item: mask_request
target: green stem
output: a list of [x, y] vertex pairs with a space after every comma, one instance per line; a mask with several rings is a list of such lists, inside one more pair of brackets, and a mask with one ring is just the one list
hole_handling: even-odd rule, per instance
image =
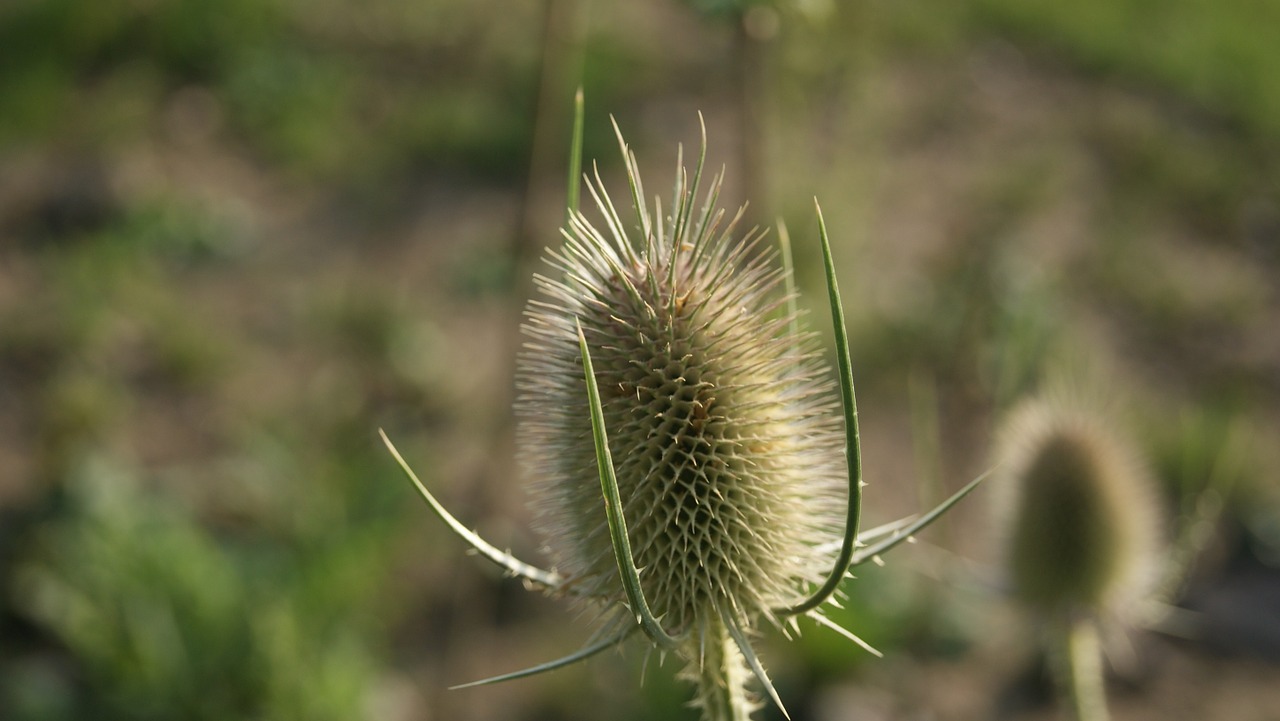
[[1106, 702], [1101, 648], [1096, 625], [1092, 620], [1075, 620], [1064, 623], [1060, 628], [1061, 666], [1060, 674], [1064, 693], [1070, 702], [1074, 721], [1109, 721], [1109, 715]]
[[696, 655], [690, 660], [688, 668], [681, 674], [684, 679], [694, 681], [698, 688], [695, 704], [702, 709], [702, 721], [750, 721], [751, 714], [758, 706], [752, 699], [747, 687], [754, 678], [735, 642], [724, 623], [717, 618], [708, 629], [700, 661]]
[[567, 218], [570, 219], [579, 210], [580, 188], [582, 180], [582, 155], [584, 128], [584, 94], [583, 87], [579, 85], [574, 100], [574, 114], [569, 161], [567, 192]]

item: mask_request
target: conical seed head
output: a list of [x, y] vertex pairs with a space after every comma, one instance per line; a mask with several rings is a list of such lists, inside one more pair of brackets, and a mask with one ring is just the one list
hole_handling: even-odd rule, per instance
[[[773, 253], [753, 253], [753, 242], [733, 238], [733, 223], [721, 231], [711, 210], [714, 183], [701, 216], [691, 213], [694, 189], [686, 188], [678, 175], [672, 216], [660, 220], [637, 210], [638, 241], [631, 241], [601, 185], [593, 189], [610, 232], [602, 235], [581, 215], [572, 218], [564, 246], [548, 256], [556, 278], [537, 278], [543, 297], [529, 304], [523, 329], [529, 339], [518, 363], [518, 441], [534, 482], [546, 544], [575, 588], [610, 604], [624, 600], [604, 510], [575, 321], [580, 322], [592, 357], [630, 540], [646, 598], [666, 628], [695, 637], [718, 622], [720, 611], [731, 612], [749, 627], [776, 608], [798, 600], [800, 585], [822, 579], [833, 559], [816, 546], [836, 536], [842, 517], [843, 442], [831, 382], [810, 336], [793, 336], [780, 287], [784, 272], [772, 264]], [[640, 186], [631, 160], [632, 182]]]
[[1033, 609], [1046, 612], [1062, 611], [1113, 614], [1123, 612], [1125, 603], [1140, 598], [1153, 576], [1157, 516], [1149, 484], [1133, 452], [1102, 420], [1083, 409], [1060, 402], [1036, 400], [1013, 412], [1001, 438], [1005, 496], [1006, 552], [1009, 571], [1018, 597]]

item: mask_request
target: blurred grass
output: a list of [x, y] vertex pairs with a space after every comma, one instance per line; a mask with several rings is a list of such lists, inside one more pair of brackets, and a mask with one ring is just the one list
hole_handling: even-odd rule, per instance
[[[513, 297], [518, 199], [528, 180], [543, 40], [539, 7], [486, 2], [379, 0], [356, 7], [334, 0], [20, 0], [0, 6], [0, 681], [0, 718], [591, 718], [616, 688], [634, 689], [640, 660], [606, 661], [547, 680], [448, 695], [441, 686], [507, 670], [517, 658], [568, 652], [575, 614], [480, 572], [420, 508], [373, 440], [382, 424], [464, 519], [534, 558], [507, 437], [511, 335], [522, 298]], [[1280, 52], [1270, 38], [1278, 6], [1260, 0], [1054, 3], [867, 0], [851, 4], [775, 3], [779, 34], [765, 39], [766, 183], [795, 236], [802, 288], [818, 288], [810, 197], [822, 198], [846, 278], [873, 483], [867, 504], [887, 516], [916, 510], [915, 467], [940, 466], [946, 485], [981, 467], [991, 418], [1062, 365], [1093, 370], [1123, 392], [1175, 510], [1216, 474], [1231, 478], [1217, 547], [1194, 566], [1207, 575], [1245, 559], [1280, 559], [1280, 493], [1274, 481], [1280, 353], [1275, 347], [1280, 246]], [[593, 8], [584, 42], [588, 156], [612, 173], [611, 112], [627, 127], [645, 165], [668, 166], [674, 141], [694, 142], [701, 108], [735, 194], [733, 28], [676, 2]], [[906, 664], [970, 658], [989, 644], [991, 596], [920, 577], [927, 552], [853, 581], [843, 622]], [[866, 654], [820, 631], [806, 630], [801, 643], [769, 650], [784, 696], [805, 698], [833, 685], [879, 677]], [[935, 379], [939, 459], [913, 458], [906, 386], [914, 376]], [[667, 669], [651, 670], [629, 718], [673, 718], [685, 698]], [[982, 555], [980, 507], [956, 517], [957, 552]], [[969, 668], [977, 688], [999, 690], [995, 668]], [[560, 209], [533, 209], [549, 220], [538, 242], [553, 242]], [[989, 707], [961, 706], [941, 718], [981, 717]]]
[[1069, 5], [1041, 0], [985, 0], [977, 4], [979, 22], [1063, 55], [1087, 71], [1106, 77], [1153, 87], [1185, 102], [1240, 124], [1263, 136], [1262, 141], [1274, 149], [1274, 137], [1280, 133], [1280, 93], [1272, 79], [1280, 72], [1280, 55], [1276, 51], [1272, 30], [1280, 21], [1280, 7], [1266, 0], [1197, 0], [1110, 2], [1095, 0]]
[[[0, 59], [7, 71], [0, 78], [0, 147], [23, 140], [75, 138], [94, 145], [123, 143], [145, 135], [157, 106], [176, 89], [188, 86], [208, 88], [229, 125], [272, 165], [328, 182], [382, 172], [412, 170], [417, 163], [451, 161], [457, 167], [501, 174], [521, 166], [530, 129], [517, 120], [531, 102], [532, 71], [519, 46], [459, 47], [438, 43], [455, 40], [431, 23], [396, 24], [410, 15], [408, 3], [383, 2], [354, 15], [333, 5], [270, 0], [161, 0], [154, 2], [59, 0], [21, 0], [0, 11]], [[467, 20], [466, 24], [446, 30], [465, 35], [486, 32], [476, 16], [450, 9], [439, 21]], [[421, 80], [402, 68], [427, 66]], [[524, 54], [532, 53], [537, 38], [527, 38]], [[431, 69], [448, 65], [452, 71], [445, 77]]]
[[[374, 666], [371, 649], [361, 633], [361, 615], [349, 610], [367, 604], [378, 581], [377, 553], [363, 553], [354, 567], [347, 559], [353, 545], [333, 543], [324, 551], [295, 556], [226, 547], [188, 515], [156, 498], [141, 495], [135, 482], [99, 461], [90, 461], [69, 485], [68, 510], [60, 520], [48, 524], [35, 536], [32, 558], [17, 569], [14, 581], [17, 606], [49, 629], [80, 664], [74, 680], [54, 677], [63, 687], [49, 698], [24, 699], [23, 679], [42, 672], [40, 657], [18, 663], [6, 673], [9, 694], [19, 697], [7, 718], [36, 719], [95, 717], [109, 719], [229, 719], [242, 717], [344, 719], [360, 715]], [[63, 706], [51, 714], [49, 703]]]

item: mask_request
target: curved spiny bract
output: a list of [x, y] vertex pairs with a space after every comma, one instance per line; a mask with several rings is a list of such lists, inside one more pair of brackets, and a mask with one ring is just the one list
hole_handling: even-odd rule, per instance
[[[625, 518], [645, 598], [666, 631], [682, 639], [678, 652], [692, 663], [704, 663], [707, 642], [726, 649], [721, 608], [746, 632], [775, 619], [772, 610], [796, 603], [809, 585], [822, 582], [835, 558], [824, 542], [839, 536], [844, 505], [844, 441], [834, 386], [809, 334], [794, 334], [775, 254], [758, 248], [759, 236], [735, 237], [733, 221], [721, 226], [722, 213], [712, 208], [719, 184], [713, 183], [702, 212], [693, 213], [695, 188], [687, 187], [680, 174], [669, 218], [650, 217], [642, 208], [630, 224], [620, 219], [601, 183], [590, 188], [604, 216], [604, 233], [580, 213], [572, 216], [562, 247], [547, 254], [554, 276], [535, 279], [543, 297], [529, 304], [523, 329], [528, 339], [519, 361], [518, 438], [524, 460], [539, 491], [540, 526], [559, 570], [583, 594], [620, 607], [624, 597], [600, 495], [600, 482], [575, 323], [580, 323], [593, 363]], [[629, 155], [628, 169], [638, 198], [642, 190]]]

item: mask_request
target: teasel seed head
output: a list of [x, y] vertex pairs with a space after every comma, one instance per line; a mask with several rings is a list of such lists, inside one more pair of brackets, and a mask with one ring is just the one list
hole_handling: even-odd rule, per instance
[[[579, 212], [571, 215], [562, 246], [546, 255], [552, 274], [534, 278], [542, 297], [528, 304], [523, 331], [528, 338], [518, 362], [518, 445], [534, 486], [545, 545], [576, 592], [620, 610], [625, 597], [605, 515], [576, 324], [580, 323], [593, 363], [625, 518], [644, 594], [663, 626], [682, 640], [678, 652], [694, 663], [733, 646], [717, 629], [728, 612], [747, 632], [802, 596], [805, 585], [820, 582], [831, 567], [834, 555], [820, 544], [840, 536], [844, 503], [844, 442], [833, 381], [810, 333], [792, 334], [793, 318], [781, 286], [786, 274], [756, 232], [737, 237], [736, 222], [714, 208], [720, 179], [712, 180], [701, 212], [694, 212], [698, 170], [691, 185], [680, 167], [669, 215], [648, 212], [634, 161], [623, 145], [636, 212], [632, 225], [621, 220], [598, 175], [589, 187], [604, 218], [604, 233]], [[623, 613], [617, 622], [633, 624], [635, 619]]]
[[[754, 678], [786, 717], [782, 701], [750, 641], [763, 622], [797, 628], [799, 615], [838, 633], [877, 657], [880, 652], [822, 614], [851, 568], [873, 560], [922, 531], [976, 488], [988, 474], [976, 478], [928, 512], [862, 532], [862, 466], [851, 356], [832, 252], [822, 213], [814, 200], [838, 363], [838, 386], [817, 350], [816, 336], [801, 331], [790, 279], [789, 247], [781, 226], [782, 268], [754, 231], [735, 239], [736, 223], [715, 207], [723, 171], [711, 182], [700, 210], [694, 209], [706, 148], [705, 125], [702, 152], [691, 181], [679, 161], [669, 215], [648, 212], [636, 162], [619, 133], [635, 215], [634, 226], [623, 222], [598, 175], [589, 187], [608, 232], [600, 232], [577, 208], [577, 183], [570, 187], [570, 213], [563, 246], [547, 253], [554, 277], [534, 276], [543, 297], [529, 303], [522, 328], [528, 338], [518, 362], [518, 442], [536, 490], [545, 542], [560, 568], [545, 571], [489, 543], [453, 516], [414, 472], [384, 432], [386, 447], [435, 515], [478, 553], [533, 588], [596, 602], [608, 622], [581, 650], [552, 662], [456, 686], [463, 688], [522, 678], [583, 661], [634, 636], [643, 636], [664, 653], [671, 650], [688, 662], [680, 676], [698, 687], [694, 700], [705, 721], [745, 721], [759, 705], [746, 688]], [[580, 156], [582, 94], [577, 94], [572, 166]]]
[[1058, 617], [1116, 618], [1132, 611], [1156, 580], [1158, 527], [1153, 486], [1136, 453], [1103, 417], [1084, 402], [1062, 393], [1025, 401], [1010, 413], [998, 437], [998, 504], [1007, 566], [1017, 598], [1035, 612]]

